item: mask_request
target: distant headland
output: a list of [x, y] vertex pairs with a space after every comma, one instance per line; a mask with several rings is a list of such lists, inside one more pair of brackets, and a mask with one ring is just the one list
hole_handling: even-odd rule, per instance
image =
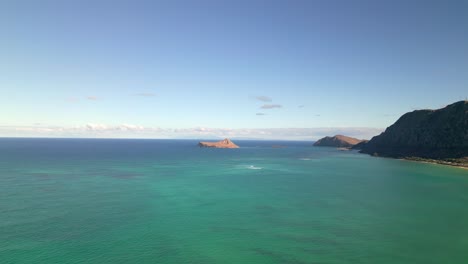
[[337, 147], [335, 148], [350, 148], [362, 142], [366, 142], [366, 140], [362, 140], [342, 135], [336, 135], [332, 137], [328, 136], [320, 139], [314, 143], [314, 146]]
[[239, 146], [238, 146], [231, 141], [230, 139], [226, 138], [226, 139], [216, 142], [199, 142], [198, 145], [199, 147], [216, 148], [239, 148]]
[[436, 163], [462, 167], [468, 167], [468, 101], [467, 100], [454, 103], [440, 109], [434, 110], [417, 110], [404, 114], [392, 125], [379, 135], [374, 137], [369, 141], [365, 141], [339, 135], [332, 137], [325, 137], [316, 142], [313, 146], [329, 146], [333, 147], [358, 149], [362, 153], [378, 156]]

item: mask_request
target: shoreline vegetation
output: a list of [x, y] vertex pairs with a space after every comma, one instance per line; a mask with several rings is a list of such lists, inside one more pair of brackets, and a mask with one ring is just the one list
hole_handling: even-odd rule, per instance
[[[376, 158], [380, 158], [395, 159], [399, 160], [415, 162], [440, 165], [455, 167], [464, 169], [468, 169], [468, 157], [457, 159], [439, 159], [441, 160], [436, 159], [417, 157], [392, 157], [388, 156], [370, 155], [371, 156]], [[359, 149], [349, 148], [336, 148], [337, 150], [344, 151], [348, 151], [355, 150], [360, 154], [366, 154], [368, 153], [363, 153], [358, 150]]]
[[[373, 154], [369, 155], [376, 158], [380, 158], [393, 159], [407, 161], [423, 163], [441, 165], [455, 167], [464, 169], [468, 169], [468, 157], [457, 159], [456, 158], [452, 159], [439, 159], [441, 160], [436, 159], [417, 157], [393, 157], [387, 156], [371, 155]], [[366, 155], [368, 153], [363, 153], [359, 151], [360, 150], [352, 147], [329, 147], [341, 151], [351, 151], [355, 150], [358, 154], [362, 154]], [[330, 146], [326, 146], [324, 147], [328, 147]]]
[[441, 165], [455, 167], [464, 169], [468, 169], [468, 158], [460, 159], [440, 160], [435, 159], [431, 159], [416, 157], [406, 157], [404, 158], [395, 158], [397, 159], [415, 162], [425, 163]]

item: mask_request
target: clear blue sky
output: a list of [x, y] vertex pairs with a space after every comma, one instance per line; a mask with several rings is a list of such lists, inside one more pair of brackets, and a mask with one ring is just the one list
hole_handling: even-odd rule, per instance
[[468, 97], [468, 1], [179, 1], [37, 1], [7, 0], [0, 2], [0, 125], [6, 127], [33, 127], [69, 129], [89, 124], [117, 128], [124, 123], [133, 126], [170, 129], [193, 128], [288, 128], [355, 127], [386, 128], [405, 112], [420, 108], [437, 108]]

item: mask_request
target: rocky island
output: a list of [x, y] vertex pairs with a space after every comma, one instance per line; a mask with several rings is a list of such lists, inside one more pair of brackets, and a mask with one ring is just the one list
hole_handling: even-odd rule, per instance
[[231, 141], [230, 139], [226, 138], [226, 139], [216, 142], [199, 142], [198, 145], [199, 147], [218, 148], [239, 148], [239, 146], [238, 146]]
[[313, 144], [315, 146], [335, 147], [338, 148], [350, 148], [356, 145], [367, 141], [341, 135], [336, 135], [332, 137], [328, 136], [320, 139]]
[[460, 101], [436, 110], [418, 110], [404, 114], [392, 125], [379, 135], [374, 137], [368, 142], [360, 146], [362, 153], [378, 156], [433, 162], [450, 165], [468, 167], [468, 101]]

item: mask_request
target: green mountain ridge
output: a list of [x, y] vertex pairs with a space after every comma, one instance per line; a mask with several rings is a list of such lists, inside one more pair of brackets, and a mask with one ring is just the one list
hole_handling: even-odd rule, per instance
[[468, 151], [468, 101], [460, 101], [436, 110], [417, 110], [407, 113], [402, 116], [382, 133], [361, 146], [361, 152], [377, 156], [400, 158], [425, 159], [442, 160], [456, 160], [467, 163]]

